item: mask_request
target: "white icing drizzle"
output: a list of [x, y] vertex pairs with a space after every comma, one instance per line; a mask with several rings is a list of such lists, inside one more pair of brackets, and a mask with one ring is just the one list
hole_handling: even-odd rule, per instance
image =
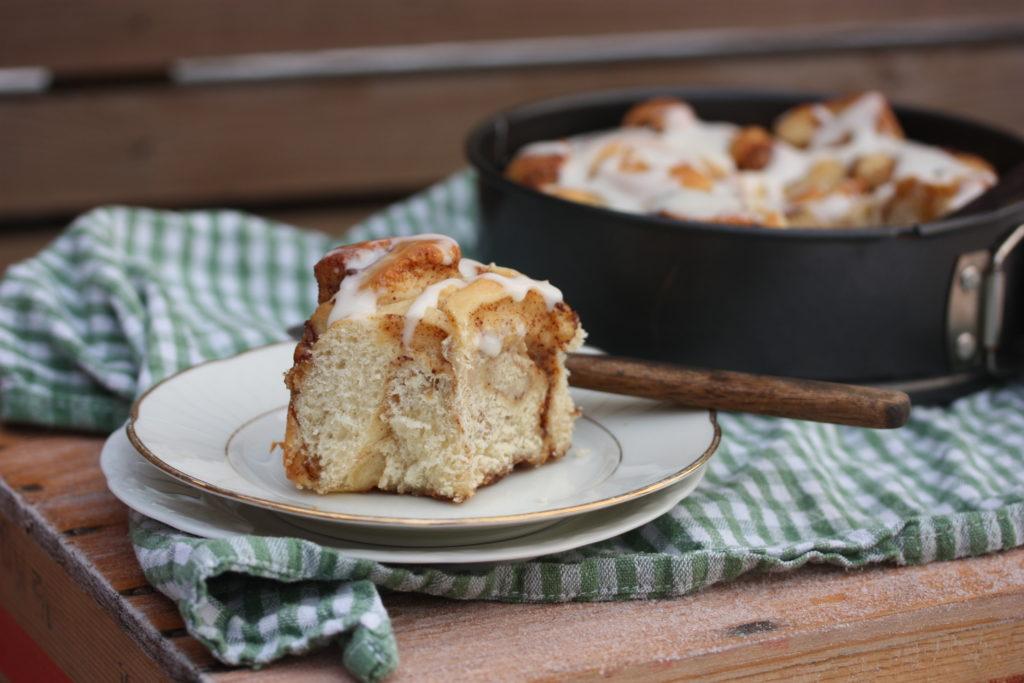
[[[345, 318], [359, 319], [371, 315], [377, 311], [377, 292], [363, 287], [370, 268], [394, 250], [397, 245], [412, 241], [431, 241], [441, 250], [443, 265], [451, 265], [458, 246], [454, 239], [445, 235], [429, 233], [419, 235], [388, 238], [389, 245], [360, 249], [346, 264], [347, 269], [353, 272], [342, 279], [338, 291], [333, 298], [334, 307], [328, 317], [328, 325]], [[328, 256], [346, 247], [342, 246], [329, 251]]]
[[328, 325], [340, 319], [353, 318], [362, 318], [373, 314], [377, 309], [377, 295], [375, 291], [361, 288], [362, 279], [355, 276], [349, 276], [343, 280], [334, 300], [334, 306], [328, 318]]
[[[820, 103], [811, 108], [820, 125], [807, 148], [802, 150], [774, 137], [771, 160], [762, 170], [738, 170], [728, 148], [740, 128], [732, 123], [699, 121], [688, 106], [671, 107], [665, 113], [663, 132], [643, 127], [628, 127], [580, 135], [561, 140], [532, 143], [521, 150], [519, 155], [558, 154], [565, 156], [555, 188], [580, 191], [597, 196], [609, 208], [632, 213], [667, 214], [704, 220], [727, 216], [762, 221], [771, 216], [785, 216], [798, 207], [786, 198], [786, 187], [806, 176], [813, 165], [824, 159], [836, 159], [848, 169], [865, 154], [882, 153], [896, 161], [891, 179], [856, 197], [839, 191], [809, 201], [804, 208], [828, 223], [840, 224], [862, 202], [880, 208], [894, 193], [894, 184], [905, 177], [938, 184], [957, 183], [958, 191], [945, 209], [953, 212], [995, 182], [995, 175], [967, 164], [942, 149], [881, 133], [876, 128], [887, 103], [881, 93], [867, 92], [836, 113]], [[686, 187], [671, 172], [680, 165], [690, 166], [711, 181], [711, 189]]]
[[690, 106], [683, 104], [684, 105], [671, 107], [666, 110], [663, 120], [663, 124], [666, 130], [671, 131], [680, 131], [690, 127], [698, 122], [696, 114]]
[[546, 281], [538, 281], [521, 274], [511, 277], [488, 271], [478, 275], [473, 279], [486, 279], [496, 282], [502, 286], [515, 302], [521, 302], [531, 290], [537, 292], [544, 300], [548, 310], [553, 309], [555, 305], [563, 299], [561, 291]]
[[[452, 263], [458, 243], [451, 236], [435, 233], [425, 233], [409, 236], [398, 236], [385, 238], [390, 242], [389, 246], [363, 249], [349, 267], [356, 270], [361, 270], [372, 265], [386, 254], [392, 252], [397, 245], [413, 241], [432, 241], [442, 252], [444, 265], [448, 265]], [[344, 244], [327, 253], [330, 255], [346, 248]]]
[[530, 154], [539, 156], [568, 154], [571, 150], [569, 143], [564, 140], [553, 140], [549, 141], [543, 141], [532, 143], [528, 146]]
[[734, 215], [746, 213], [746, 205], [741, 196], [730, 187], [725, 184], [717, 184], [708, 192], [684, 188], [666, 197], [658, 203], [659, 211], [664, 211], [674, 215], [687, 216], [699, 219], [704, 218], [712, 218], [722, 215]]
[[388, 249], [379, 247], [371, 249], [365, 249], [357, 253], [353, 259], [347, 263], [347, 269], [357, 271], [341, 280], [338, 292], [334, 296], [334, 305], [328, 318], [328, 324], [344, 318], [360, 318], [368, 316], [375, 312], [377, 307], [377, 294], [372, 290], [363, 288], [363, 283], [371, 267], [389, 253]]
[[820, 124], [812, 139], [811, 148], [819, 148], [841, 144], [849, 140], [857, 142], [859, 138], [874, 139], [878, 134], [876, 130], [878, 117], [884, 111], [885, 99], [878, 92], [867, 92], [836, 114], [823, 105], [816, 105], [813, 110]]
[[911, 142], [904, 146], [893, 174], [898, 179], [914, 177], [927, 182], [942, 183], [954, 182], [978, 172], [959, 161], [951, 154], [941, 149]]
[[424, 316], [428, 308], [436, 308], [440, 294], [445, 289], [452, 287], [460, 289], [468, 285], [464, 279], [450, 278], [435, 283], [427, 287], [423, 291], [410, 305], [405, 315], [403, 342], [406, 347], [410, 346], [417, 327]]
[[[460, 276], [445, 279], [428, 285], [410, 304], [405, 314], [403, 333], [403, 345], [410, 346], [418, 326], [429, 309], [437, 308], [440, 295], [447, 289], [463, 289], [478, 280], [485, 279], [498, 283], [514, 301], [521, 302], [531, 290], [542, 296], [549, 311], [562, 299], [561, 291], [546, 281], [538, 281], [521, 274], [506, 276], [491, 271], [478, 261], [462, 257], [456, 265]], [[363, 286], [373, 266], [391, 252], [396, 244], [413, 240], [432, 241], [446, 251], [445, 265], [452, 265], [457, 243], [447, 236], [430, 234], [409, 237], [393, 238], [387, 247], [366, 248], [357, 252], [347, 261], [346, 266], [350, 273], [343, 279], [332, 301], [333, 307], [328, 317], [328, 325], [343, 319], [358, 319], [372, 315], [378, 311], [377, 292]], [[498, 355], [502, 346], [502, 338], [485, 331], [478, 340], [478, 349], [489, 355]], [[526, 332], [523, 326], [520, 336]]]
[[806, 208], [817, 218], [827, 224], [840, 221], [849, 214], [858, 201], [854, 196], [838, 193], [832, 193], [822, 198], [807, 203]]
[[502, 338], [498, 335], [492, 332], [484, 331], [479, 336], [477, 340], [477, 347], [479, 351], [490, 357], [495, 357], [499, 355], [503, 347]]
[[461, 258], [458, 267], [460, 274], [464, 279], [468, 280], [475, 277], [481, 271], [485, 269], [485, 266], [481, 263], [472, 259], [466, 258]]

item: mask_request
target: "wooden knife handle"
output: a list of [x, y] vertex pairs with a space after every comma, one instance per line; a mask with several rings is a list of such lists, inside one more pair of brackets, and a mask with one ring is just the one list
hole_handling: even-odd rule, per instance
[[667, 401], [689, 408], [716, 409], [880, 429], [899, 428], [907, 422], [911, 408], [910, 398], [903, 392], [876, 388], [808, 380], [782, 378], [726, 371], [698, 369], [671, 364], [604, 355], [570, 354], [567, 360], [571, 386]]

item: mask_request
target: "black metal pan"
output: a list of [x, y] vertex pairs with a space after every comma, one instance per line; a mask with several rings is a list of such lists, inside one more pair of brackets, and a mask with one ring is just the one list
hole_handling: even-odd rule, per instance
[[[1018, 370], [1024, 353], [1019, 312], [1022, 283], [1018, 242], [1024, 235], [1024, 201], [1012, 197], [983, 211], [913, 226], [860, 229], [771, 229], [693, 222], [631, 214], [569, 202], [513, 183], [501, 176], [505, 165], [519, 147], [531, 142], [615, 127], [630, 106], [649, 97], [672, 94], [690, 103], [702, 119], [768, 126], [777, 115], [797, 103], [823, 99], [821, 95], [660, 88], [593, 93], [544, 101], [507, 110], [480, 124], [467, 139], [467, 156], [478, 172], [483, 257], [554, 282], [580, 313], [592, 343], [613, 353], [713, 368], [804, 378], [897, 386], [910, 392], [917, 402], [944, 401]], [[894, 108], [909, 138], [979, 154], [1004, 174], [1024, 161], [1024, 140], [979, 123], [916, 108]]]

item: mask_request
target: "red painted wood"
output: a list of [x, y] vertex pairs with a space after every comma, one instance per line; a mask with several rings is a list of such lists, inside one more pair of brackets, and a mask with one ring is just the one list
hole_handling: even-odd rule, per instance
[[51, 683], [70, 683], [71, 679], [52, 661], [44, 651], [21, 627], [8, 612], [0, 608], [0, 675], [10, 683], [34, 683], [40, 681]]

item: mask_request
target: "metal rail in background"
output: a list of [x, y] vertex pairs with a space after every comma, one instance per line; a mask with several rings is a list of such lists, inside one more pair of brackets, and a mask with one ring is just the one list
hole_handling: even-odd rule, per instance
[[[900, 21], [884, 25], [852, 23], [779, 27], [767, 29], [705, 29], [498, 40], [468, 41], [183, 58], [170, 63], [166, 76], [177, 85], [219, 84], [328, 77], [357, 77], [538, 67], [801, 54], [875, 50], [1024, 43], [1024, 20], [996, 21]], [[53, 84], [53, 74], [44, 66], [28, 65], [14, 68], [0, 68], [0, 95], [21, 95], [43, 92], [53, 87], [75, 87], [75, 82]], [[134, 77], [127, 75], [117, 79], [100, 79], [105, 83], [130, 84]]]
[[892, 23], [887, 25], [845, 24], [754, 29], [687, 30], [501, 40], [434, 43], [412, 45], [334, 49], [305, 52], [284, 52], [180, 59], [171, 68], [171, 76], [178, 84], [205, 84], [304, 78], [414, 74], [427, 72], [555, 66], [768, 55], [786, 55], [840, 51], [934, 47], [1024, 42], [1024, 21], [951, 22], [944, 20]]

